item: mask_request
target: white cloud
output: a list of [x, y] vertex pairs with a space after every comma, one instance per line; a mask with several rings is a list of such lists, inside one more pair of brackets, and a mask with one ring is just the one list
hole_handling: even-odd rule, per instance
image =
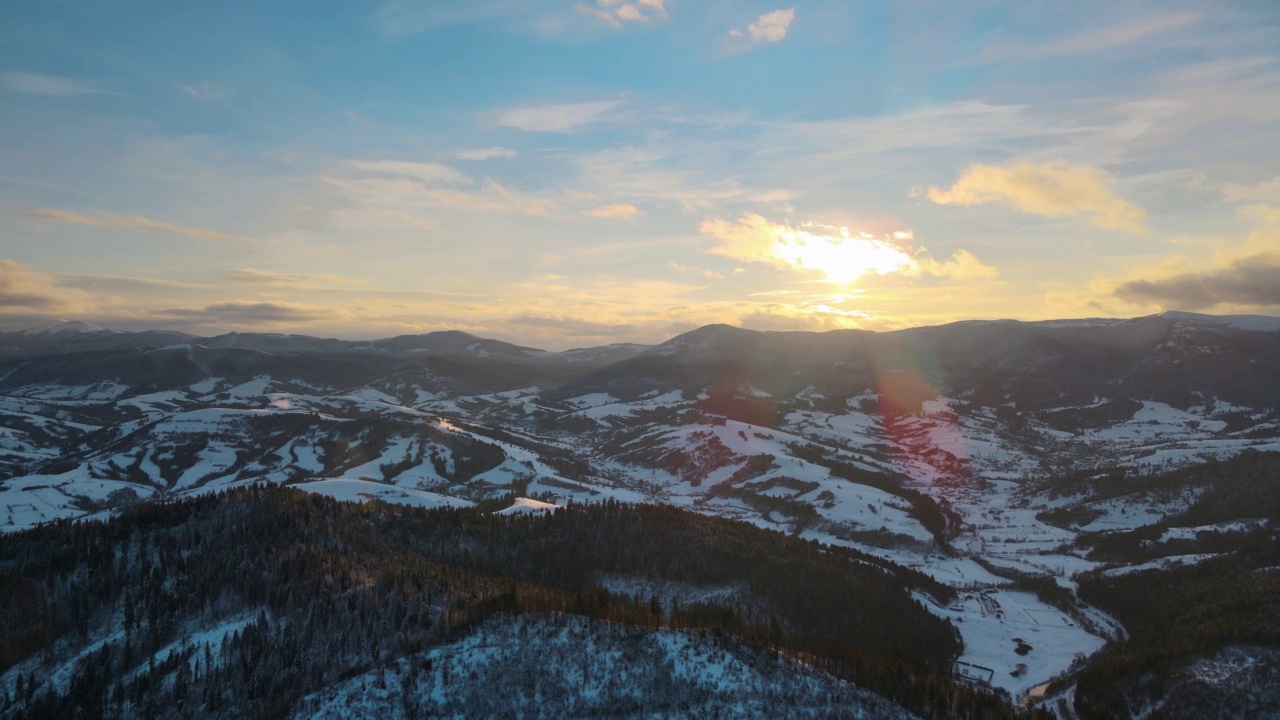
[[257, 242], [254, 238], [229, 234], [200, 228], [184, 227], [158, 221], [142, 216], [126, 216], [103, 212], [84, 212], [50, 209], [35, 209], [21, 214], [45, 221], [77, 225], [108, 227], [171, 234], [206, 240], [224, 240], [242, 242]]
[[761, 15], [743, 30], [737, 29], [730, 30], [726, 38], [726, 45], [732, 51], [744, 51], [760, 45], [780, 42], [787, 36], [788, 30], [795, 17], [795, 9], [791, 8], [774, 10]]
[[78, 80], [55, 76], [15, 71], [9, 71], [0, 76], [0, 86], [14, 93], [60, 97], [87, 94], [105, 94], [106, 92], [88, 83]]
[[256, 285], [303, 284], [332, 285], [339, 285], [347, 283], [347, 279], [336, 275], [318, 274], [286, 274], [247, 268], [228, 271], [223, 276], [235, 283]]
[[1257, 203], [1280, 202], [1280, 176], [1271, 180], [1254, 185], [1227, 184], [1223, 189], [1223, 196], [1228, 202], [1237, 203]]
[[1170, 14], [1136, 18], [1104, 27], [1095, 28], [1047, 42], [1032, 44], [1021, 42], [1008, 42], [994, 44], [986, 48], [978, 60], [988, 64], [1003, 61], [1024, 61], [1066, 56], [1092, 54], [1111, 49], [1137, 46], [1139, 41], [1170, 33], [1176, 30], [1195, 26], [1203, 19], [1200, 13], [1183, 12]]
[[508, 148], [497, 146], [484, 148], [464, 149], [454, 151], [453, 155], [460, 159], [470, 161], [483, 161], [494, 158], [507, 159], [511, 159], [516, 157], [518, 153], [514, 150]]
[[441, 2], [437, 0], [390, 0], [380, 6], [365, 22], [387, 37], [402, 39], [436, 28], [495, 18], [508, 14], [523, 14], [528, 0], [469, 0], [465, 2]]
[[427, 203], [454, 211], [494, 212], [543, 217], [552, 216], [556, 204], [551, 200], [507, 187], [489, 178], [484, 179], [477, 188], [464, 190], [422, 183], [400, 177], [387, 178], [371, 177], [353, 179], [330, 177], [321, 177], [323, 182], [344, 192], [354, 208], [393, 220], [394, 224], [407, 225], [427, 229], [431, 226], [427, 221], [430, 216], [422, 212], [423, 203]]
[[614, 27], [621, 27], [626, 23], [650, 23], [656, 20], [668, 20], [669, 16], [663, 0], [639, 0], [635, 2], [624, 2], [620, 0], [596, 0], [593, 6], [581, 2], [575, 6], [578, 11]]
[[224, 87], [212, 81], [203, 81], [203, 82], [191, 84], [179, 84], [178, 87], [183, 93], [195, 100], [201, 102], [210, 102], [226, 98], [230, 96], [230, 92]]
[[568, 133], [582, 127], [602, 120], [605, 115], [621, 104], [622, 100], [611, 100], [577, 103], [531, 105], [506, 109], [497, 112], [494, 122], [499, 126], [513, 128], [527, 132]]
[[350, 165], [355, 169], [365, 172], [413, 178], [431, 185], [465, 185], [474, 182], [467, 175], [449, 166], [437, 163], [386, 160], [382, 161], [351, 161]]

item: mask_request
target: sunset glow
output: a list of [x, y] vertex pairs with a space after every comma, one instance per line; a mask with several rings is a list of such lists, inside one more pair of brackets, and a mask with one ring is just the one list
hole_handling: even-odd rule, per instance
[[398, 0], [327, 9], [296, 2], [104, 7], [19, 0], [0, 16], [0, 329], [71, 317], [118, 329], [171, 328], [200, 334], [263, 331], [360, 338], [454, 329], [551, 349], [624, 341], [653, 342], [710, 322], [766, 329], [896, 328], [982, 318], [1130, 317], [1171, 310], [1280, 314], [1280, 170], [1280, 15], [1267, 3], [1169, 8], [1161, 2], [873, 7], [823, 0], [781, 6], [729, 3]]

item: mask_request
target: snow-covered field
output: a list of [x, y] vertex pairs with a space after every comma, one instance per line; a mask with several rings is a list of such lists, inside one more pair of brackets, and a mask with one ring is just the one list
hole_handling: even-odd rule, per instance
[[[965, 399], [940, 397], [924, 402], [920, 413], [887, 418], [863, 409], [870, 396], [856, 396], [839, 408], [805, 406], [826, 399], [807, 389], [775, 428], [697, 414], [699, 400], [680, 391], [649, 392], [630, 402], [600, 391], [550, 403], [534, 387], [470, 396], [406, 390], [397, 396], [372, 386], [332, 394], [288, 392], [262, 377], [233, 385], [212, 377], [185, 390], [129, 395], [124, 386], [31, 387], [0, 400], [0, 464], [31, 469], [0, 481], [0, 531], [15, 531], [56, 520], [106, 516], [115, 507], [142, 500], [200, 494], [251, 482], [275, 482], [346, 501], [378, 501], [427, 507], [464, 507], [514, 492], [522, 497], [503, 512], [544, 512], [566, 504], [604, 501], [661, 502], [741, 520], [825, 543], [852, 547], [918, 570], [962, 591], [962, 602], [931, 610], [956, 622], [966, 645], [961, 661], [991, 671], [991, 684], [1017, 697], [1098, 650], [1115, 628], [1084, 606], [1074, 616], [1016, 588], [1011, 573], [1051, 577], [1069, 591], [1077, 574], [1100, 568], [1073, 546], [1078, 533], [1137, 528], [1186, 510], [1198, 490], [1142, 498], [1046, 497], [1027, 490], [1056, 471], [1098, 467], [1163, 468], [1254, 449], [1280, 449], [1280, 432], [1231, 433], [1225, 418], [1248, 410], [1220, 403], [1182, 410], [1148, 400], [1127, 419], [1071, 433], [1027, 417], [1016, 433], [990, 408], [971, 407]], [[953, 552], [940, 546], [909, 497], [835, 474], [808, 452], [856, 471], [897, 479], [954, 514]], [[1087, 520], [1067, 530], [1038, 519], [1042, 511], [1073, 507], [1089, 510]], [[1238, 532], [1236, 525], [1167, 530], [1162, 541], [1193, 538], [1197, 532]], [[494, 461], [463, 477], [478, 448], [493, 448]], [[112, 425], [82, 414], [110, 407], [120, 420]], [[771, 400], [763, 390], [743, 388], [753, 400]], [[1195, 562], [1192, 556], [1151, 563]]]

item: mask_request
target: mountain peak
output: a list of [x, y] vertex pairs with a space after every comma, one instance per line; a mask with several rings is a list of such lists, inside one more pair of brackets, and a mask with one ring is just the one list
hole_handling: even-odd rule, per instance
[[82, 334], [101, 332], [106, 328], [90, 323], [81, 321], [71, 321], [63, 319], [52, 319], [27, 328], [20, 331], [24, 335], [38, 336], [37, 335], [49, 336], [67, 333]]
[[1175, 321], [1205, 323], [1217, 325], [1223, 325], [1236, 329], [1243, 330], [1269, 332], [1280, 331], [1280, 317], [1261, 315], [1211, 315], [1181, 311], [1165, 311], [1158, 316]]

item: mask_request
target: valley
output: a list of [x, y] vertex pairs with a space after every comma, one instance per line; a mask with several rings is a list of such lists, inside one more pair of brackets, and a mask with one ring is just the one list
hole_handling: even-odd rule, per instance
[[[617, 346], [551, 353], [450, 332], [359, 343], [288, 336], [235, 335], [215, 338], [70, 330], [0, 340], [0, 531], [13, 533], [64, 520], [106, 518], [143, 503], [162, 503], [268, 484], [348, 501], [535, 514], [608, 502], [660, 504], [742, 522], [831, 548], [846, 548], [928, 577], [955, 592], [950, 600], [913, 589], [920, 606], [958, 630], [961, 644], [954, 671], [1017, 702], [1070, 714], [1069, 688], [1049, 685], [1081, 670], [1110, 643], [1129, 636], [1122, 620], [1081, 598], [1081, 583], [1151, 569], [1191, 566], [1230, 555], [1228, 538], [1272, 537], [1275, 509], [1255, 504], [1196, 520], [1220, 486], [1208, 475], [1175, 481], [1185, 469], [1280, 453], [1280, 323], [1172, 313], [1131, 320], [967, 323], [889, 333], [761, 333], [710, 325], [656, 346]], [[1130, 550], [1102, 553], [1098, 544], [1134, 533], [1153, 535]], [[665, 585], [676, 600], [704, 592], [695, 585]], [[316, 708], [347, 692], [337, 686]]]

